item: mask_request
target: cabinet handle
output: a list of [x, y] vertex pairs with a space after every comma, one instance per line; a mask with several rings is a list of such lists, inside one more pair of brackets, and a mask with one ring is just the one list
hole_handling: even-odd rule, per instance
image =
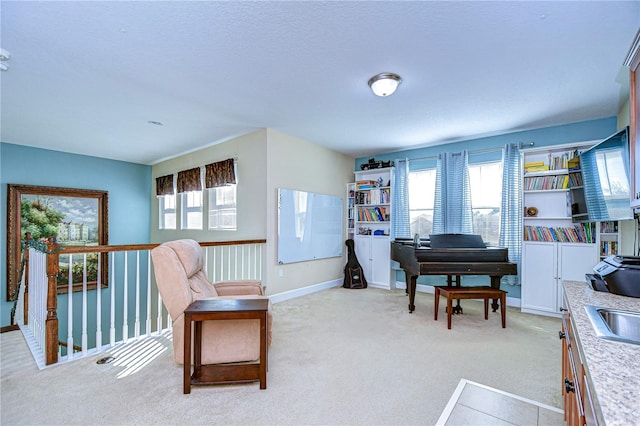
[[561, 331], [558, 332], [559, 336], [559, 339], [564, 339], [566, 337], [566, 333]]
[[575, 392], [575, 390], [574, 383], [567, 378], [565, 376], [564, 382], [565, 386], [565, 390], [567, 393], [571, 392]]
[[561, 307], [559, 308], [560, 312], [569, 311], [566, 309], [567, 308]]

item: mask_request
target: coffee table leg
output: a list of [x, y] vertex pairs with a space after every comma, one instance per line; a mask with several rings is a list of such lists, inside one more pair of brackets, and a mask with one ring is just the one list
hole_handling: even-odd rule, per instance
[[191, 378], [191, 322], [192, 324], [190, 315], [186, 314], [184, 320], [184, 348], [183, 371], [183, 394], [190, 394]]
[[266, 389], [267, 385], [266, 380], [267, 356], [267, 315], [268, 315], [266, 311], [260, 318], [260, 362], [259, 366], [260, 384], [260, 389]]

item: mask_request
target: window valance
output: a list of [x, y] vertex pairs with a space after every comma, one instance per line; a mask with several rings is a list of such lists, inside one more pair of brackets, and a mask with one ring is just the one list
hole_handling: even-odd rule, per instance
[[200, 167], [196, 167], [188, 170], [178, 172], [177, 183], [177, 192], [182, 193], [190, 191], [202, 191], [202, 186], [200, 174]]
[[205, 187], [207, 188], [218, 187], [236, 183], [234, 162], [233, 158], [218, 162], [205, 165]]
[[[236, 184], [235, 167], [235, 160], [232, 158], [226, 160], [205, 165], [205, 188], [211, 188], [229, 185]], [[178, 172], [176, 185], [177, 187], [177, 193], [182, 193], [190, 191], [202, 191], [201, 167], [197, 167], [191, 169]], [[171, 195], [175, 194], [173, 182], [174, 175], [167, 175], [156, 178], [156, 196]]]
[[174, 193], [173, 179], [174, 175], [168, 175], [164, 176], [156, 177], [156, 195], [159, 196], [169, 195], [173, 195]]

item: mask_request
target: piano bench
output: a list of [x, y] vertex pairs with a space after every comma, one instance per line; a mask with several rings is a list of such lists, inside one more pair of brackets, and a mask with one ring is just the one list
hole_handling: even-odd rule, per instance
[[506, 325], [506, 291], [487, 286], [471, 286], [467, 287], [457, 286], [435, 286], [434, 320], [437, 320], [440, 295], [447, 298], [447, 321], [448, 329], [451, 329], [452, 301], [462, 299], [484, 299], [484, 308], [485, 320], [488, 320], [489, 299], [499, 299], [502, 325], [504, 329]]

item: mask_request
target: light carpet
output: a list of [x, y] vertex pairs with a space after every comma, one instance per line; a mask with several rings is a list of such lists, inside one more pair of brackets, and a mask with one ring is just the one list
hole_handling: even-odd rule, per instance
[[463, 301], [464, 315], [454, 315], [452, 330], [447, 330], [445, 313], [441, 311], [438, 322], [433, 320], [433, 294], [416, 294], [416, 312], [408, 314], [408, 299], [403, 290], [389, 291], [376, 289], [354, 290], [335, 288], [274, 304], [273, 341], [269, 353], [268, 389], [260, 390], [258, 384], [215, 386], [194, 386], [190, 395], [182, 395], [182, 368], [173, 362], [170, 342], [165, 335], [112, 349], [114, 361], [106, 364], [95, 363], [102, 355], [38, 370], [19, 331], [2, 334], [1, 393], [1, 421], [2, 425], [35, 424], [149, 424], [336, 424], [435, 424], [461, 379], [467, 379], [555, 407], [561, 407], [559, 319], [520, 313], [518, 309], [508, 308], [506, 329], [501, 329], [499, 313], [492, 313], [485, 322], [482, 301]]

